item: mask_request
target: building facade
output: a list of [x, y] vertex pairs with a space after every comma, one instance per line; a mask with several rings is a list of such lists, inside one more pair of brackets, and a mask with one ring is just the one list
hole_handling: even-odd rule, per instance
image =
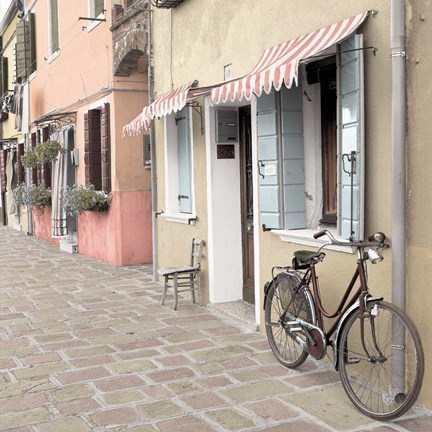
[[17, 55], [16, 47], [18, 41], [22, 40], [23, 34], [16, 29], [20, 21], [19, 15], [24, 10], [21, 3], [12, 2], [2, 21], [0, 31], [1, 40], [0, 73], [0, 127], [1, 133], [0, 146], [1, 204], [0, 219], [4, 225], [26, 232], [28, 231], [28, 210], [26, 206], [17, 206], [14, 201], [12, 192], [16, 185], [24, 181], [25, 177], [24, 169], [21, 163], [21, 157], [24, 153], [25, 137], [27, 130], [26, 113], [24, 109], [28, 94], [23, 85], [16, 77]]
[[[127, 142], [122, 141], [122, 127], [128, 119], [129, 109], [138, 110], [147, 97], [147, 71], [146, 34], [148, 14], [133, 9], [135, 2], [87, 0], [69, 1], [55, 0], [28, 0], [16, 28], [22, 27], [26, 37], [23, 58], [18, 72], [30, 96], [27, 103], [28, 121], [27, 151], [49, 142], [59, 142], [63, 151], [53, 163], [39, 163], [37, 167], [29, 169], [28, 182], [36, 185], [45, 184], [52, 191], [52, 205], [33, 211], [32, 225], [35, 235], [58, 244], [65, 251], [82, 253], [116, 265], [147, 263], [152, 260], [151, 223], [151, 198], [150, 171], [144, 156], [144, 142], [142, 136]], [[109, 194], [110, 205], [106, 211], [88, 211], [78, 214], [67, 214], [61, 204], [64, 190], [82, 187]]]
[[[323, 242], [313, 239], [313, 232], [326, 227], [339, 238], [364, 238], [377, 231], [386, 232], [392, 245], [380, 266], [370, 266], [368, 276], [372, 292], [395, 302], [405, 309], [419, 329], [427, 359], [432, 354], [431, 327], [427, 314], [428, 285], [431, 270], [432, 240], [426, 221], [431, 198], [428, 164], [431, 154], [426, 132], [429, 90], [427, 75], [431, 58], [430, 46], [425, 42], [431, 35], [427, 25], [428, 2], [417, 0], [405, 2], [367, 1], [359, 3], [318, 1], [308, 6], [300, 1], [239, 2], [211, 0], [205, 2], [185, 1], [157, 2], [153, 12], [153, 43], [155, 82], [155, 102], [143, 111], [141, 118], [127, 125], [124, 130], [132, 135], [151, 123], [155, 131], [157, 182], [157, 266], [161, 267], [185, 264], [191, 238], [198, 237], [207, 241], [202, 270], [206, 302], [215, 303], [244, 300], [255, 304], [256, 321], [263, 331], [263, 288], [274, 265], [289, 265], [294, 251], [300, 249], [316, 250]], [[335, 308], [351, 277], [356, 258], [346, 247], [326, 251], [327, 257], [319, 266], [321, 287], [329, 309]], [[406, 142], [394, 130], [405, 125], [405, 121], [395, 120], [395, 66], [395, 60], [403, 62], [406, 73], [400, 106], [406, 114]], [[392, 10], [398, 3], [404, 10], [407, 51], [395, 50], [394, 41], [405, 39], [392, 34]], [[427, 370], [420, 402], [432, 407], [431, 376]]]

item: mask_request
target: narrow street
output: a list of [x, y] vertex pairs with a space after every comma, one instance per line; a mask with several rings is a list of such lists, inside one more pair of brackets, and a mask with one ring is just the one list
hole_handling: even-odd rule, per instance
[[265, 336], [203, 307], [181, 300], [177, 312], [172, 311], [172, 296], [160, 307], [161, 284], [152, 282], [150, 266], [118, 268], [81, 255], [60, 252], [58, 247], [16, 231], [0, 227], [0, 430], [17, 432], [156, 431], [281, 431], [323, 432], [328, 431], [432, 431], [432, 413], [417, 406], [398, 421], [384, 424], [368, 419], [357, 412], [345, 396], [337, 374], [327, 363], [308, 360], [298, 371], [287, 370], [278, 364], [269, 350]]

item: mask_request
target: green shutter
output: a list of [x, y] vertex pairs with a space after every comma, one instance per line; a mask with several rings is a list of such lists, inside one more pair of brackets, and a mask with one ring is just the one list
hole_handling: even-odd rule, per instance
[[29, 24], [26, 20], [22, 20], [17, 23], [16, 28], [16, 78], [20, 81], [25, 78], [29, 75], [30, 59], [30, 33]]
[[278, 123], [277, 94], [273, 89], [270, 94], [264, 94], [257, 99], [257, 127], [258, 149], [259, 188], [260, 204], [260, 219], [261, 225], [270, 228], [278, 229], [282, 228], [281, 213], [281, 209], [279, 161], [279, 154]]
[[50, 50], [51, 54], [55, 52], [59, 49], [59, 39], [58, 16], [58, 4], [57, 0], [50, 0], [50, 45], [51, 43]]
[[282, 120], [281, 124], [282, 140], [283, 166], [284, 229], [294, 229], [305, 228], [306, 224], [305, 178], [304, 165], [303, 115], [303, 93], [301, 87], [292, 87], [290, 90], [283, 86], [281, 90], [281, 112]]
[[305, 207], [304, 147], [303, 138], [303, 98], [301, 88], [295, 87], [289, 90], [283, 87], [280, 92], [271, 91], [270, 95], [264, 94], [257, 100], [257, 116], [258, 156], [260, 206], [261, 224], [267, 228], [278, 229], [289, 229], [304, 228], [306, 224]]
[[103, 191], [108, 192], [111, 190], [110, 173], [110, 107], [108, 102], [101, 108], [101, 183], [101, 187]]
[[104, 0], [94, 0], [94, 6], [95, 10], [94, 17], [97, 17], [103, 13], [104, 9]]
[[30, 61], [28, 73], [29, 75], [35, 71], [36, 69], [36, 35], [35, 18], [35, 14], [30, 12], [29, 17], [29, 29], [30, 45], [29, 47], [30, 51], [30, 55], [29, 59]]
[[[339, 78], [339, 123], [338, 127], [339, 145], [339, 153], [338, 157], [339, 165], [339, 229], [342, 236], [347, 239], [352, 238], [358, 240], [363, 239], [364, 233], [364, 148], [363, 77], [363, 42], [362, 35], [355, 35], [341, 43]], [[352, 177], [344, 171], [350, 171], [351, 165], [347, 159], [351, 154], [355, 154], [355, 173]], [[351, 234], [351, 217], [353, 230]]]
[[179, 192], [178, 196], [180, 213], [192, 213], [192, 175], [191, 152], [191, 143], [189, 125], [190, 120], [189, 115], [189, 109], [186, 107], [176, 114], [175, 120], [177, 127], [178, 159], [179, 187]]

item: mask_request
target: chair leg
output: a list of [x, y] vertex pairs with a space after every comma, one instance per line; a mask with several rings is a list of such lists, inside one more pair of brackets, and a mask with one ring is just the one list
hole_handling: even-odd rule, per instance
[[196, 286], [197, 286], [199, 302], [200, 306], [204, 305], [203, 304], [203, 301], [201, 287], [201, 280], [200, 271], [198, 271], [197, 274]]
[[190, 274], [190, 287], [192, 303], [195, 303], [195, 287], [194, 274]]
[[178, 294], [177, 277], [177, 273], [174, 273], [173, 278], [174, 297], [174, 305], [173, 309], [174, 311], [177, 310], [178, 300]]
[[165, 275], [164, 280], [163, 294], [162, 296], [161, 305], [164, 305], [165, 300], [168, 286], [168, 276], [166, 276]]

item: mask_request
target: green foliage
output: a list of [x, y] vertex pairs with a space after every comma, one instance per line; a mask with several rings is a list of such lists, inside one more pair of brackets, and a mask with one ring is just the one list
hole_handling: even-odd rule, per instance
[[37, 146], [30, 149], [20, 158], [24, 167], [29, 168], [33, 168], [40, 164], [54, 162], [57, 158], [59, 153], [64, 153], [65, 149], [61, 146], [59, 142], [54, 140], [50, 140], [48, 141], [37, 145]]
[[30, 207], [43, 208], [51, 203], [51, 190], [44, 185], [44, 184], [37, 186], [33, 184], [27, 186], [25, 183], [21, 183], [12, 191], [15, 202], [18, 206], [25, 206], [29, 205]]
[[77, 215], [86, 211], [107, 211], [110, 204], [110, 195], [102, 191], [96, 191], [93, 185], [83, 186], [82, 185], [77, 188], [67, 186], [62, 192], [62, 206], [68, 215]]

